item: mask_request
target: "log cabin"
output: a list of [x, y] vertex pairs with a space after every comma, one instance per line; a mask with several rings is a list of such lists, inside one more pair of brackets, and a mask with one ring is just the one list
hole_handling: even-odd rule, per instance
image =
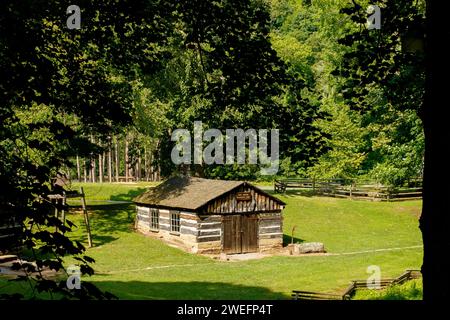
[[279, 199], [244, 181], [231, 181], [207, 179], [185, 176], [176, 176], [167, 180], [156, 187], [150, 189], [134, 199], [136, 206], [136, 214], [135, 227], [140, 232], [160, 238], [189, 252], [203, 254], [233, 254], [255, 252], [270, 252], [281, 248], [283, 243], [282, 221], [282, 211], [286, 204]]

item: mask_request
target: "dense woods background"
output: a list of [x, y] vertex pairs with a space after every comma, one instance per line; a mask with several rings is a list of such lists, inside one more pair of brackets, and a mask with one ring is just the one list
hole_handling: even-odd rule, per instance
[[[127, 81], [114, 70], [111, 77], [126, 87], [128, 125], [112, 121], [113, 132], [103, 136], [92, 127], [83, 136], [99, 148], [91, 153], [75, 150], [78, 157], [72, 158], [66, 170], [72, 177], [82, 181], [109, 181], [158, 180], [178, 170], [169, 159], [174, 142], [170, 141], [171, 132], [178, 128], [192, 129], [194, 120], [201, 120], [206, 128], [244, 128], [280, 128], [281, 176], [304, 176], [322, 178], [370, 179], [388, 185], [398, 185], [409, 178], [422, 177], [424, 140], [420, 111], [424, 92], [423, 49], [413, 50], [408, 47], [408, 37], [423, 34], [424, 3], [382, 1], [378, 5], [390, 9], [383, 10], [383, 26], [380, 31], [363, 29], [367, 16], [365, 10], [368, 4], [362, 2], [358, 7], [349, 7], [346, 1], [298, 1], [276, 0], [268, 2], [223, 3], [206, 5], [201, 1], [174, 7], [170, 16], [174, 23], [166, 41], [151, 45], [161, 55], [151, 73], [135, 65], [136, 70]], [[199, 175], [230, 179], [268, 179], [259, 175], [258, 167], [250, 165], [222, 165], [190, 168]], [[72, 36], [81, 37], [89, 22]]]

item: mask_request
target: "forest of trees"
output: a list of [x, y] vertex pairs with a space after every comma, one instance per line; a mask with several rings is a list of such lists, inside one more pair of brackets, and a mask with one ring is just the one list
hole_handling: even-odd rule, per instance
[[[237, 6], [225, 1], [223, 6], [207, 5], [201, 2], [182, 6], [183, 15], [169, 40], [157, 48], [164, 52], [164, 60], [151, 75], [137, 69], [128, 85], [130, 123], [124, 126], [113, 123], [115, 133], [106, 137], [96, 137], [95, 129], [87, 136], [98, 147], [97, 151], [71, 160], [70, 176], [81, 181], [105, 181], [158, 180], [171, 174], [178, 169], [170, 162], [171, 132], [178, 128], [192, 129], [193, 120], [201, 120], [206, 128], [276, 128], [280, 129], [280, 175], [325, 178], [368, 179], [390, 185], [400, 184], [408, 179], [422, 176], [424, 148], [424, 135], [419, 111], [424, 89], [423, 54], [419, 51], [404, 50], [405, 40], [399, 36], [392, 38], [403, 28], [406, 32], [413, 25], [424, 25], [424, 3], [419, 1], [411, 5], [398, 7], [403, 16], [383, 12], [384, 24], [381, 30], [360, 30], [366, 19], [365, 2], [358, 9], [360, 21], [355, 22], [356, 12], [346, 12], [347, 1], [319, 0], [315, 1], [273, 0], [269, 2], [253, 1]], [[190, 169], [201, 175], [230, 179], [263, 179], [255, 165], [225, 165]], [[380, 6], [396, 6], [395, 2], [383, 1]], [[240, 12], [246, 12], [246, 20], [239, 19]], [[380, 76], [388, 76], [380, 82]]]

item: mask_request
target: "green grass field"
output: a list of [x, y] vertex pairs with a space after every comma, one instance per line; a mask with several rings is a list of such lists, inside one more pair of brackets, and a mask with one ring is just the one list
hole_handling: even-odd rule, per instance
[[[369, 276], [366, 272], [368, 265], [380, 265], [382, 277], [396, 277], [409, 268], [420, 269], [422, 258], [421, 236], [418, 226], [421, 205], [421, 201], [414, 201], [387, 203], [358, 201], [320, 197], [309, 197], [290, 192], [279, 197], [288, 204], [284, 212], [285, 243], [291, 242], [291, 230], [295, 224], [294, 242], [315, 241], [323, 242], [327, 251], [336, 255], [322, 256], [274, 256], [261, 259], [237, 262], [223, 262], [206, 257], [187, 253], [169, 246], [161, 241], [133, 232], [134, 206], [127, 204], [111, 206], [93, 202], [90, 210], [94, 247], [88, 250], [88, 255], [96, 260], [94, 267], [96, 275], [81, 279], [96, 283], [99, 287], [112, 293], [123, 299], [289, 299], [291, 290], [299, 290], [338, 293], [344, 290], [352, 279], [365, 279]], [[84, 185], [88, 200], [130, 200], [152, 183], [134, 185], [106, 184]], [[72, 214], [68, 217], [78, 225], [71, 237], [87, 242], [81, 214]], [[17, 289], [17, 285], [8, 284], [0, 277], [0, 292], [11, 292]], [[373, 298], [363, 295], [359, 298]]]

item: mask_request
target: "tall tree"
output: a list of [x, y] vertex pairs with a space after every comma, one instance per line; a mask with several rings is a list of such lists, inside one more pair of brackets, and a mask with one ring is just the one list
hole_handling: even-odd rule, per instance
[[[92, 274], [91, 258], [84, 255], [84, 246], [79, 241], [71, 242], [66, 233], [74, 225], [69, 221], [66, 227], [50, 213], [53, 206], [45, 200], [51, 189], [51, 177], [77, 155], [94, 157], [102, 151], [86, 138], [93, 132], [100, 138], [129, 123], [133, 106], [128, 82], [137, 76], [135, 70], [150, 74], [162, 67], [167, 52], [164, 48], [173, 29], [173, 4], [169, 1], [121, 1], [103, 0], [94, 2], [88, 1], [78, 1], [82, 16], [82, 26], [80, 30], [70, 30], [66, 27], [67, 3], [63, 1], [1, 1], [0, 8], [0, 93], [1, 98], [0, 111], [0, 158], [0, 180], [3, 190], [0, 196], [0, 220], [14, 219], [22, 225], [22, 231], [18, 238], [34, 255], [36, 265], [24, 264], [28, 272], [47, 267], [57, 270], [63, 269], [62, 255], [75, 255], [80, 263], [82, 274]], [[38, 274], [32, 278], [38, 290], [78, 297], [108, 297], [86, 281], [81, 290], [70, 291], [62, 280], [59, 284]], [[65, 122], [68, 116], [76, 119], [80, 126], [76, 128]], [[56, 226], [59, 231], [52, 232]]]
[[[449, 282], [446, 274], [450, 264], [441, 254], [450, 248], [448, 233], [450, 227], [449, 206], [447, 199], [449, 172], [446, 160], [442, 153], [450, 137], [447, 128], [448, 118], [444, 116], [447, 98], [446, 78], [450, 72], [450, 68], [445, 51], [441, 49], [443, 39], [448, 39], [450, 35], [446, 22], [446, 18], [450, 3], [430, 0], [426, 1], [426, 14], [424, 15], [424, 2], [396, 1], [378, 1], [383, 11], [383, 27], [376, 33], [371, 34], [368, 30], [350, 35], [344, 40], [348, 45], [356, 44], [356, 49], [348, 59], [348, 66], [344, 70], [346, 75], [352, 77], [353, 83], [347, 97], [366, 112], [371, 107], [363, 97], [370, 92], [369, 85], [373, 84], [380, 87], [394, 107], [399, 110], [414, 110], [423, 121], [425, 134], [425, 153], [423, 207], [420, 222], [424, 245], [424, 259], [422, 267], [424, 294], [424, 300], [439, 302], [448, 302], [449, 292], [441, 289]], [[356, 22], [365, 23], [365, 10], [358, 4], [345, 10]]]
[[[238, 1], [222, 0], [216, 2], [194, 1], [182, 2], [179, 7], [182, 14], [182, 36], [174, 41], [176, 53], [164, 72], [164, 87], [169, 89], [162, 93], [166, 101], [171, 101], [171, 108], [166, 115], [171, 121], [171, 130], [178, 128], [192, 129], [194, 120], [202, 121], [206, 129], [211, 128], [225, 129], [229, 128], [280, 129], [280, 151], [283, 156], [296, 158], [292, 160], [307, 163], [310, 157], [318, 149], [316, 131], [311, 124], [317, 110], [298, 93], [304, 88], [304, 81], [298, 73], [291, 72], [272, 46], [270, 36], [271, 20], [269, 8], [266, 2], [255, 0]], [[211, 166], [194, 168], [205, 175], [226, 178], [252, 178], [260, 169], [256, 166]], [[173, 144], [167, 139], [163, 139], [161, 148], [163, 159], [169, 159]], [[174, 166], [168, 161], [162, 161], [163, 169], [166, 174], [174, 170]]]
[[450, 281], [446, 271], [450, 268], [450, 261], [442, 254], [450, 249], [448, 233], [450, 229], [450, 205], [448, 199], [448, 183], [450, 176], [446, 151], [450, 137], [448, 126], [448, 82], [444, 80], [450, 75], [450, 68], [447, 51], [442, 49], [442, 43], [450, 39], [450, 30], [447, 24], [447, 16], [450, 9], [450, 2], [427, 0], [426, 5], [426, 78], [425, 97], [423, 111], [426, 143], [424, 177], [423, 207], [420, 222], [420, 227], [422, 231], [424, 244], [424, 261], [422, 266], [424, 294], [424, 300], [446, 303], [450, 300], [450, 294], [447, 290], [443, 290]]
[[366, 28], [367, 16], [367, 3], [361, 4], [356, 3], [342, 10], [359, 26], [359, 30], [354, 30], [341, 39], [340, 43], [349, 47], [350, 51], [345, 54], [342, 66], [332, 73], [345, 79], [342, 89], [345, 102], [362, 115], [362, 125], [369, 130], [367, 137], [367, 159], [363, 165], [366, 172], [380, 181], [391, 184], [400, 184], [407, 179], [421, 174], [423, 166], [424, 140], [422, 124], [423, 116], [423, 104], [425, 76], [423, 46], [421, 45], [424, 33], [424, 1], [395, 1], [385, 0], [375, 2], [382, 10], [382, 25], [380, 30]]

